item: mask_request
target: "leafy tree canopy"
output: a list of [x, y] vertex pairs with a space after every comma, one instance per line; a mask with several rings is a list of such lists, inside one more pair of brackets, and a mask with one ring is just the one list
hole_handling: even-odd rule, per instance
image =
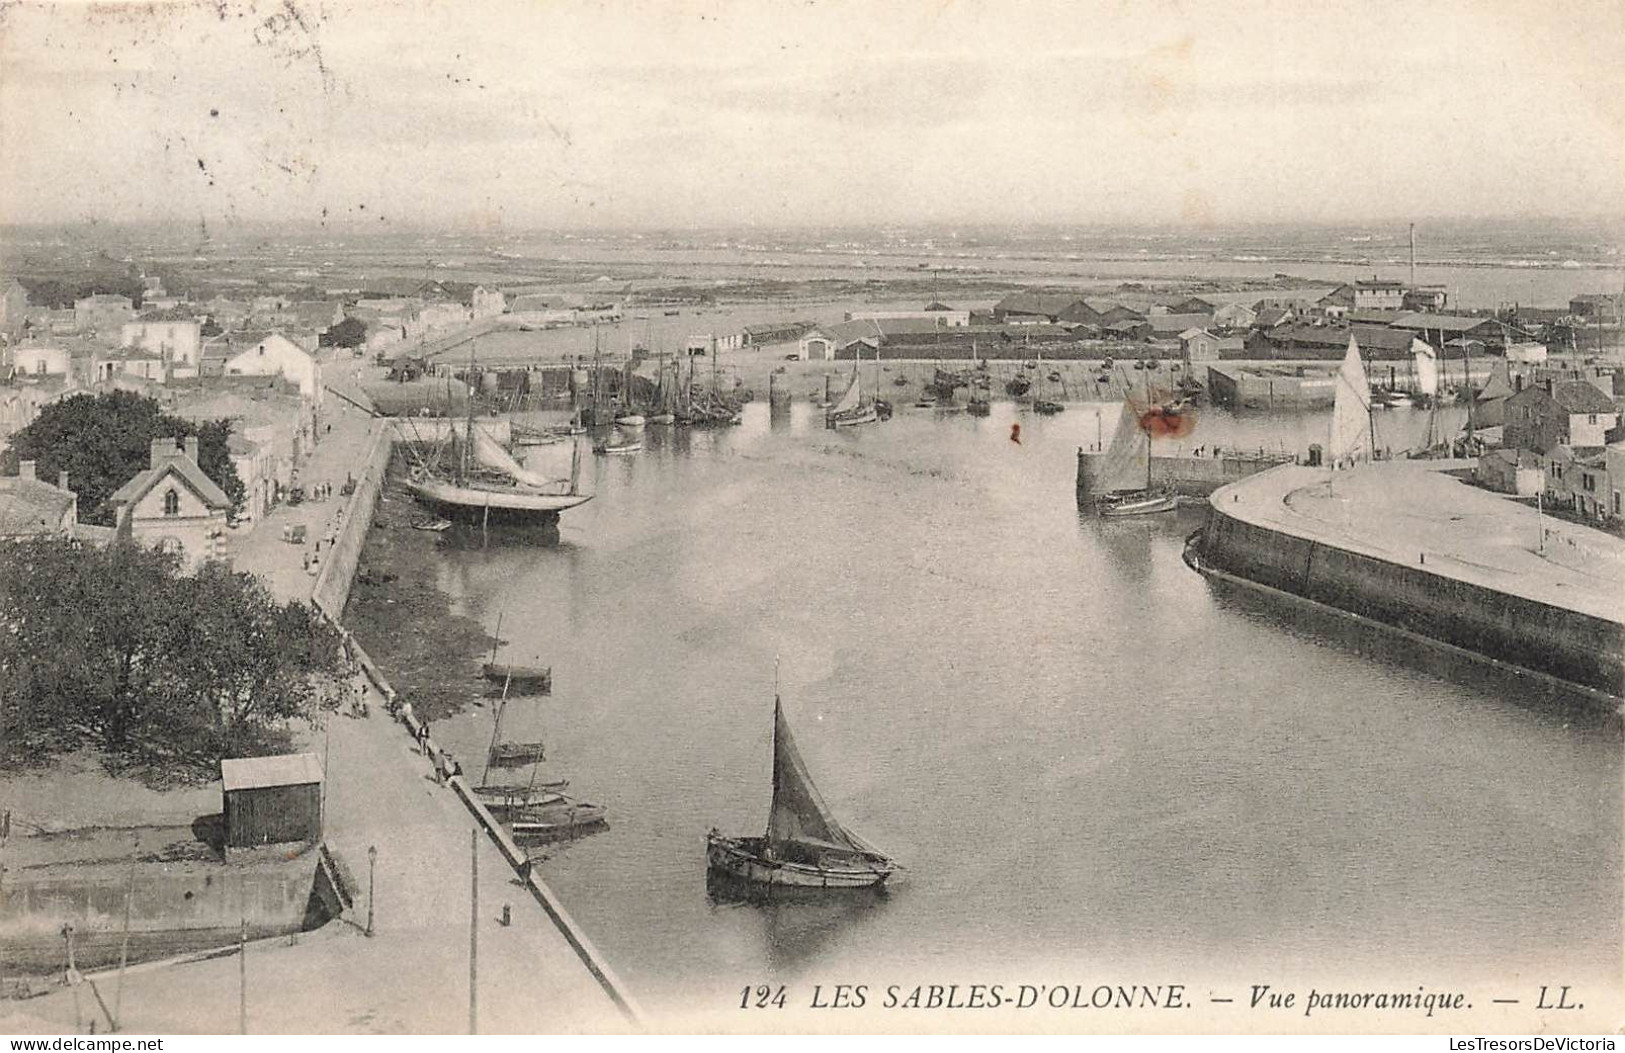
[[231, 425], [228, 418], [198, 423], [162, 413], [156, 400], [129, 392], [117, 391], [100, 395], [77, 395], [45, 406], [32, 424], [14, 434], [2, 465], [6, 472], [15, 473], [17, 460], [36, 460], [39, 478], [54, 481], [62, 470], [68, 473], [71, 486], [78, 495], [81, 521], [113, 526], [115, 513], [107, 499], [134, 475], [148, 467], [153, 438], [197, 436], [200, 468], [231, 498], [235, 511], [241, 509], [246, 490], [231, 460], [227, 444]]
[[323, 341], [333, 346], [348, 348], [359, 347], [365, 340], [367, 328], [363, 321], [355, 317], [347, 316], [343, 321], [329, 328], [323, 336]]
[[286, 752], [295, 725], [337, 706], [352, 667], [337, 630], [302, 602], [279, 605], [256, 578], [210, 562], [194, 575], [180, 574], [179, 556], [123, 541], [102, 549], [80, 541], [53, 537], [0, 542], [0, 762], [36, 763], [81, 746], [98, 746], [114, 767], [137, 766], [155, 780], [213, 778], [220, 758]]

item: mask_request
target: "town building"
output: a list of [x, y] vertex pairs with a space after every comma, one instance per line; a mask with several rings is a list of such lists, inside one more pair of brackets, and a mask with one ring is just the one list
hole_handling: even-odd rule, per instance
[[1402, 282], [1374, 279], [1353, 282], [1353, 309], [1401, 310], [1403, 306], [1405, 288]]
[[993, 306], [993, 317], [996, 322], [1007, 324], [1075, 322], [1080, 323], [1100, 323], [1101, 313], [1078, 293], [1053, 293], [1017, 292], [1006, 296]]
[[149, 466], [120, 487], [109, 499], [116, 509], [119, 535], [168, 551], [181, 553], [188, 569], [196, 569], [206, 561], [224, 558], [227, 518], [233, 503], [203, 471], [198, 463], [198, 440], [194, 435], [181, 442], [173, 438], [154, 439], [151, 444]]
[[120, 348], [96, 352], [91, 361], [91, 375], [93, 384], [108, 381], [120, 376], [132, 377], [155, 384], [165, 384], [169, 378], [168, 365], [158, 354], [142, 350]]
[[135, 314], [131, 298], [116, 294], [94, 294], [75, 301], [74, 316], [75, 327], [82, 332], [117, 334], [125, 322], [131, 320]]
[[0, 337], [9, 342], [14, 343], [22, 337], [28, 314], [28, 295], [26, 289], [17, 280], [11, 280], [0, 293]]
[[1449, 340], [1461, 338], [1481, 341], [1490, 352], [1500, 352], [1508, 344], [1508, 327], [1494, 318], [1419, 312], [1402, 312], [1387, 322], [1393, 328], [1413, 332], [1436, 347], [1443, 347]]
[[924, 320], [931, 321], [944, 328], [969, 326], [970, 322], [970, 311], [945, 308], [935, 311], [928, 309], [918, 311], [859, 311], [846, 313], [846, 320]]
[[1227, 303], [1214, 309], [1212, 321], [1216, 328], [1244, 330], [1252, 326], [1258, 316], [1256, 311], [1241, 303]]
[[1215, 305], [1199, 297], [1192, 296], [1181, 302], [1167, 306], [1167, 313], [1175, 315], [1202, 314], [1211, 315], [1216, 311]]
[[1571, 298], [1569, 306], [1570, 314], [1586, 322], [1596, 324], [1618, 324], [1621, 318], [1620, 297], [1616, 295], [1587, 293]]
[[1212, 315], [1207, 313], [1180, 314], [1172, 313], [1150, 314], [1144, 319], [1150, 327], [1152, 339], [1175, 340], [1185, 331], [1194, 328], [1205, 328], [1213, 324]]
[[1447, 305], [1448, 295], [1446, 287], [1441, 285], [1420, 285], [1406, 288], [1403, 293], [1401, 306], [1406, 310], [1422, 312], [1443, 312]]
[[1179, 335], [1182, 356], [1187, 363], [1199, 363], [1217, 361], [1220, 356], [1220, 338], [1203, 328], [1191, 328]]
[[1611, 521], [1617, 523], [1625, 520], [1625, 441], [1610, 443], [1605, 450], [1605, 470], [1608, 483], [1608, 515]]
[[0, 477], [0, 538], [8, 539], [46, 535], [73, 536], [78, 525], [77, 496], [70, 488], [67, 473], [60, 473], [56, 485], [37, 479], [35, 461], [20, 460], [18, 476]]
[[30, 377], [44, 377], [49, 376], [66, 377], [72, 372], [73, 356], [69, 347], [54, 343], [26, 342], [10, 351], [11, 366], [13, 374]]
[[321, 368], [310, 353], [279, 333], [271, 333], [228, 358], [224, 363], [223, 371], [226, 376], [281, 376], [298, 387], [301, 395], [318, 406], [322, 401]]
[[120, 342], [123, 347], [145, 351], [158, 356], [169, 368], [172, 375], [180, 379], [198, 376], [201, 360], [201, 325], [194, 317], [180, 310], [143, 313], [137, 320], [125, 323], [121, 328]]
[[1559, 445], [1576, 448], [1601, 448], [1607, 444], [1606, 433], [1619, 424], [1620, 413], [1612, 399], [1592, 385], [1583, 381], [1549, 381], [1544, 384], [1528, 386], [1509, 397], [1505, 402], [1504, 445], [1545, 454]]
[[1532, 497], [1543, 492], [1544, 476], [1538, 455], [1532, 452], [1503, 446], [1485, 451], [1478, 459], [1474, 472], [1475, 481], [1490, 489], [1522, 497]]
[[750, 347], [759, 347], [796, 342], [808, 331], [814, 327], [814, 323], [805, 321], [767, 323], [743, 326], [744, 345]]
[[227, 860], [247, 851], [272, 847], [309, 846], [319, 843], [322, 837], [322, 764], [314, 754], [305, 753], [221, 760], [221, 774]]
[[503, 314], [507, 309], [507, 298], [500, 290], [488, 289], [482, 286], [477, 286], [470, 292], [470, 305], [471, 313], [474, 318], [494, 317]]

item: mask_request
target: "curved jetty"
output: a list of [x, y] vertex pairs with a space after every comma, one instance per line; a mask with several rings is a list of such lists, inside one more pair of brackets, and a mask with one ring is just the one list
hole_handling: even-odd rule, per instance
[[1625, 684], [1625, 540], [1587, 527], [1554, 519], [1509, 498], [1468, 485], [1446, 472], [1471, 466], [1469, 461], [1399, 461], [1367, 464], [1340, 472], [1287, 464], [1220, 488], [1211, 495], [1207, 524], [1187, 543], [1186, 562], [1208, 576], [1255, 585], [1312, 601], [1472, 653], [1577, 685], [1617, 704]]

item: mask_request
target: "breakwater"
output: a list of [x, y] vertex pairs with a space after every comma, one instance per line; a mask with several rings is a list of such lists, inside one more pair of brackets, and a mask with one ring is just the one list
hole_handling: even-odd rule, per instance
[[[1291, 511], [1291, 499], [1325, 477], [1316, 470], [1286, 467], [1213, 492], [1207, 522], [1187, 547], [1187, 563], [1207, 574], [1258, 585], [1342, 611], [1500, 663], [1511, 665], [1584, 688], [1589, 693], [1616, 701], [1625, 693], [1625, 625], [1582, 592], [1570, 603], [1558, 598], [1568, 581], [1524, 579], [1526, 568], [1542, 572], [1520, 549], [1493, 547], [1481, 539], [1463, 538], [1457, 551], [1444, 550], [1427, 533], [1426, 524], [1397, 524], [1406, 548], [1400, 554], [1382, 508], [1361, 508], [1359, 486], [1336, 500], [1351, 502], [1356, 516], [1344, 530], [1328, 529], [1324, 520]], [[1520, 507], [1450, 481], [1460, 492], [1439, 484], [1428, 494], [1417, 494], [1417, 515], [1456, 523], [1477, 512], [1480, 517]], [[1551, 578], [1567, 574], [1554, 566]]]

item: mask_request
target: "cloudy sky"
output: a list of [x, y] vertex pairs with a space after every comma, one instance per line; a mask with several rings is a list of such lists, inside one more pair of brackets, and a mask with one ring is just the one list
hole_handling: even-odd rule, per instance
[[0, 7], [0, 223], [111, 220], [373, 221], [496, 228], [906, 222], [1163, 222], [1346, 221], [1411, 217], [1625, 214], [1625, 5], [1612, 0], [1505, 2], [1006, 3], [999, 0], [663, 0], [389, 0], [118, 4], [24, 3]]

